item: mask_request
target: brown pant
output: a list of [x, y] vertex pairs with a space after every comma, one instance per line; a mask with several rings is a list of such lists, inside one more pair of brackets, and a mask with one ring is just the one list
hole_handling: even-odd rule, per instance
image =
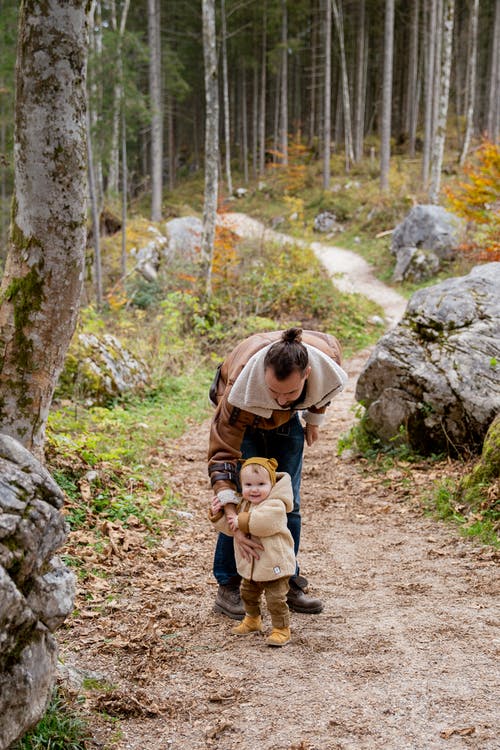
[[254, 617], [261, 614], [260, 602], [262, 593], [264, 592], [273, 627], [282, 628], [290, 626], [290, 616], [286, 598], [289, 588], [289, 577], [270, 581], [255, 581], [246, 579], [242, 579], [240, 589], [241, 597], [245, 606], [245, 610], [248, 615]]

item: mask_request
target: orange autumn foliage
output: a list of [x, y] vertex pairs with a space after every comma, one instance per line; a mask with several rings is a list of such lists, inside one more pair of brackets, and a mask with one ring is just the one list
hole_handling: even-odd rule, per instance
[[481, 249], [481, 260], [495, 261], [500, 259], [500, 146], [484, 139], [473, 157], [463, 168], [464, 178], [458, 181], [456, 185], [447, 187], [444, 191], [447, 197], [450, 209], [470, 222], [473, 229], [473, 239], [468, 249]]

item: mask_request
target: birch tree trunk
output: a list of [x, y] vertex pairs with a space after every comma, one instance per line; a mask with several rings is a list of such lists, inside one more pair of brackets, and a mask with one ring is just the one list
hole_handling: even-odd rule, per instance
[[224, 130], [225, 144], [225, 163], [227, 187], [229, 196], [233, 196], [233, 190], [231, 170], [231, 151], [230, 128], [230, 113], [229, 90], [228, 75], [227, 52], [227, 35], [225, 5], [225, 0], [221, 0], [221, 15], [222, 57], [223, 85]]
[[436, 65], [435, 54], [436, 43], [435, 39], [436, 31], [436, 17], [437, 9], [436, 0], [426, 0], [426, 14], [427, 22], [425, 51], [426, 49], [425, 62], [425, 74], [424, 81], [425, 93], [424, 116], [424, 138], [422, 162], [422, 181], [424, 189], [427, 189], [429, 180], [430, 164], [434, 114], [433, 109], [433, 85]]
[[366, 63], [366, 24], [365, 15], [366, 5], [365, 0], [360, 0], [359, 5], [358, 31], [357, 40], [356, 81], [356, 101], [354, 123], [354, 158], [357, 163], [362, 158], [363, 152], [365, 110]]
[[500, 1], [496, 0], [494, 16], [494, 27], [490, 63], [489, 86], [489, 95], [487, 117], [487, 131], [489, 139], [494, 143], [498, 142], [500, 130], [500, 26]]
[[332, 23], [332, 9], [330, 0], [326, 0], [324, 20], [325, 25], [324, 34], [324, 116], [323, 139], [323, 189], [327, 190], [330, 186], [331, 168], [331, 66], [331, 47], [332, 35], [331, 31]]
[[281, 62], [281, 95], [280, 142], [281, 160], [283, 165], [288, 165], [288, 25], [287, 0], [282, 0], [282, 30], [281, 43], [282, 47]]
[[267, 79], [267, 2], [264, 0], [262, 31], [261, 69], [261, 83], [259, 117], [259, 163], [258, 170], [260, 176], [263, 176], [265, 171], [266, 132], [266, 101]]
[[386, 0], [385, 11], [384, 48], [383, 84], [382, 101], [381, 138], [380, 189], [387, 192], [389, 185], [390, 149], [391, 125], [392, 89], [393, 67], [393, 48], [394, 26], [394, 0]]
[[159, 0], [148, 0], [148, 35], [150, 51], [149, 66], [149, 85], [151, 105], [151, 211], [151, 220], [158, 223], [161, 219], [162, 203], [162, 174], [163, 152], [162, 105], [161, 78], [161, 52], [160, 29], [160, 13]]
[[109, 168], [107, 189], [108, 195], [117, 195], [119, 191], [120, 138], [120, 132], [123, 94], [123, 73], [122, 46], [130, 3], [130, 0], [124, 0], [120, 22], [118, 25], [115, 0], [113, 0], [111, 17], [113, 30], [117, 36], [116, 69], [116, 81], [113, 90], [112, 119], [112, 130], [110, 154]]
[[331, 0], [332, 8], [339, 39], [342, 89], [342, 95], [344, 118], [345, 155], [346, 165], [346, 171], [349, 171], [350, 165], [354, 160], [352, 141], [352, 133], [351, 114], [349, 90], [345, 48], [343, 16], [337, 0]]
[[410, 33], [407, 88], [407, 105], [405, 117], [405, 128], [408, 135], [408, 149], [410, 157], [415, 157], [415, 147], [418, 113], [418, 92], [417, 88], [418, 80], [418, 51], [419, 29], [419, 15], [420, 5], [419, 0], [414, 0], [412, 6]]
[[431, 164], [431, 179], [429, 193], [429, 198], [432, 203], [437, 203], [441, 181], [441, 172], [444, 153], [449, 96], [451, 66], [455, 0], [445, 0], [444, 8], [442, 52], [442, 61], [440, 75], [440, 95], [438, 112]]
[[204, 269], [206, 281], [206, 295], [210, 298], [212, 291], [212, 264], [214, 247], [218, 192], [219, 123], [218, 81], [217, 66], [215, 9], [215, 0], [203, 0], [202, 4], [203, 26], [203, 47], [205, 71], [205, 92], [206, 110], [205, 133], [205, 178], [203, 224], [201, 247], [202, 264]]
[[87, 0], [54, 0], [43, 11], [38, 0], [25, 0], [21, 6], [16, 77], [14, 190], [10, 246], [0, 292], [0, 393], [0, 431], [15, 438], [38, 457], [42, 458], [46, 423], [53, 394], [76, 323], [82, 289], [86, 235], [86, 67], [88, 47]]
[[474, 107], [476, 95], [477, 45], [479, 0], [473, 0], [473, 4], [471, 9], [470, 24], [467, 66], [467, 79], [466, 124], [463, 145], [459, 161], [461, 167], [466, 160], [473, 131]]

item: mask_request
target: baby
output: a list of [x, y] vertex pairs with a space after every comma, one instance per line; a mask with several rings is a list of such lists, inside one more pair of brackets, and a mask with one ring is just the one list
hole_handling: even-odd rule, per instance
[[242, 578], [241, 585], [241, 596], [245, 609], [245, 616], [241, 623], [232, 629], [233, 634], [242, 635], [262, 631], [261, 606], [261, 597], [264, 593], [272, 624], [272, 631], [265, 642], [270, 646], [284, 646], [291, 640], [290, 617], [287, 601], [289, 577], [295, 573], [296, 566], [293, 539], [287, 525], [287, 513], [293, 510], [293, 493], [290, 475], [284, 472], [276, 473], [277, 461], [273, 458], [252, 457], [243, 462], [240, 473], [241, 491], [242, 498], [235, 511], [228, 507], [226, 516], [217, 497], [213, 499], [209, 513], [210, 519], [217, 530], [231, 536], [237, 528], [258, 541], [263, 549], [259, 554], [259, 558], [245, 559], [235, 544], [235, 554], [237, 569]]

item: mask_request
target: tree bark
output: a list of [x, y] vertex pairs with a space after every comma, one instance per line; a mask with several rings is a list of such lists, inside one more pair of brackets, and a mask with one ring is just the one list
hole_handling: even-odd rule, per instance
[[500, 129], [500, 23], [500, 2], [496, 0], [494, 15], [494, 26], [490, 61], [489, 90], [487, 117], [487, 131], [489, 139], [494, 143], [498, 142]]
[[330, 0], [326, 0], [324, 20], [325, 27], [324, 34], [324, 115], [323, 138], [323, 189], [327, 190], [330, 186], [331, 168], [331, 63], [331, 47], [332, 35], [331, 31], [332, 23], [332, 9]]
[[426, 10], [427, 24], [425, 37], [426, 41], [425, 48], [426, 52], [425, 57], [425, 73], [424, 84], [425, 92], [424, 115], [424, 138], [422, 162], [422, 181], [424, 189], [428, 187], [429, 175], [434, 115], [433, 106], [433, 99], [434, 81], [436, 65], [435, 53], [436, 43], [435, 39], [436, 33], [436, 18], [437, 8], [436, 4], [437, 0], [426, 0]]
[[391, 126], [392, 88], [393, 66], [393, 47], [394, 25], [394, 0], [386, 0], [385, 13], [384, 50], [383, 84], [382, 101], [381, 136], [381, 146], [380, 187], [382, 191], [387, 191], [389, 186], [390, 148]]
[[116, 67], [116, 81], [113, 89], [112, 120], [112, 131], [110, 155], [107, 191], [108, 195], [117, 195], [119, 191], [119, 182], [120, 146], [119, 141], [121, 121], [123, 92], [123, 73], [122, 46], [130, 3], [130, 0], [124, 0], [119, 26], [117, 22], [115, 0], [113, 0], [112, 7], [112, 25], [117, 38]]
[[261, 70], [259, 121], [259, 165], [258, 169], [260, 177], [264, 175], [265, 169], [266, 135], [266, 105], [267, 83], [267, 2], [264, 0], [262, 28]]
[[408, 63], [407, 92], [407, 102], [405, 118], [405, 129], [408, 135], [408, 150], [410, 157], [415, 157], [415, 147], [418, 113], [418, 64], [419, 16], [420, 4], [418, 0], [413, 0], [410, 30], [409, 58]]
[[282, 0], [282, 28], [281, 43], [282, 47], [281, 54], [281, 82], [280, 141], [281, 161], [283, 165], [288, 165], [288, 23], [287, 0]]
[[148, 34], [150, 51], [149, 70], [149, 81], [151, 108], [151, 220], [158, 223], [161, 219], [162, 205], [162, 190], [163, 184], [162, 179], [163, 145], [162, 109], [161, 70], [160, 10], [159, 0], [148, 0]]
[[206, 111], [205, 134], [205, 179], [203, 225], [201, 247], [202, 263], [204, 267], [206, 283], [206, 295], [210, 298], [212, 291], [212, 264], [214, 247], [218, 194], [219, 121], [218, 84], [216, 40], [215, 9], [215, 0], [203, 0], [202, 4], [203, 24], [203, 48], [205, 68], [205, 89]]
[[224, 132], [226, 181], [229, 196], [233, 195], [233, 189], [231, 169], [231, 149], [230, 126], [230, 114], [229, 91], [227, 53], [227, 35], [225, 5], [225, 0], [221, 0], [221, 17], [222, 57], [223, 87]]
[[76, 323], [82, 289], [86, 235], [86, 69], [88, 46], [87, 0], [53, 0], [43, 13], [37, 0], [25, 0], [22, 5], [19, 30], [16, 81], [14, 190], [10, 246], [0, 292], [0, 392], [0, 431], [14, 437], [38, 457], [42, 457], [46, 423], [53, 394]]
[[445, 0], [444, 7], [442, 51], [442, 61], [440, 73], [440, 93], [438, 111], [431, 163], [431, 179], [429, 193], [429, 198], [432, 203], [437, 203], [440, 188], [442, 164], [443, 160], [449, 97], [454, 17], [454, 10], [455, 4], [454, 0]]
[[354, 160], [352, 141], [352, 134], [351, 113], [347, 66], [346, 60], [345, 47], [343, 16], [337, 0], [331, 0], [333, 13], [338, 34], [339, 40], [342, 89], [342, 95], [344, 119], [345, 157], [346, 165], [346, 171], [349, 171], [350, 165]]
[[361, 160], [363, 153], [365, 109], [366, 65], [367, 52], [366, 51], [366, 5], [365, 0], [360, 0], [359, 5], [358, 33], [357, 38], [356, 82], [356, 102], [354, 122], [354, 158], [356, 162]]
[[478, 22], [479, 0], [473, 0], [470, 19], [469, 44], [469, 51], [467, 63], [467, 81], [466, 124], [463, 145], [459, 161], [460, 165], [463, 165], [467, 157], [469, 147], [473, 132], [474, 110], [476, 95], [477, 46]]

